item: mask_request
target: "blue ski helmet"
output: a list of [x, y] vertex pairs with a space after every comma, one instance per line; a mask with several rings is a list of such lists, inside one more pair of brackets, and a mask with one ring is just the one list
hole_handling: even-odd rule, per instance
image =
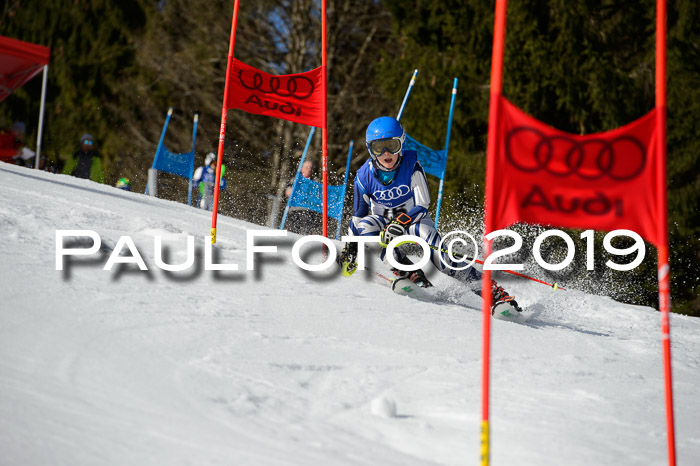
[[[375, 169], [383, 171], [394, 171], [401, 163], [403, 156], [403, 144], [405, 140], [405, 132], [400, 123], [393, 117], [385, 116], [373, 120], [368, 127], [366, 133], [366, 144]], [[395, 167], [389, 170], [382, 166], [378, 161], [378, 157], [382, 155], [386, 151], [399, 155], [397, 163]]]

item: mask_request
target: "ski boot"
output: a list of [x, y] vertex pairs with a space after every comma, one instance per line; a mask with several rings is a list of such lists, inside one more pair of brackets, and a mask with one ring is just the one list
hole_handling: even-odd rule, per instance
[[513, 296], [509, 295], [503, 288], [496, 283], [496, 281], [492, 280], [492, 303], [491, 310], [493, 315], [497, 307], [507, 303], [519, 313], [521, 313], [522, 309], [515, 300]]
[[342, 272], [341, 272], [343, 276], [348, 277], [352, 275], [356, 271], [358, 266], [356, 260], [357, 259], [358, 247], [357, 243], [352, 242], [348, 242], [337, 259], [337, 263], [340, 265]]
[[[403, 279], [408, 279], [414, 283], [418, 286], [422, 288], [428, 288], [433, 286], [431, 282], [427, 278], [424, 272], [420, 269], [411, 272], [399, 270], [399, 269], [392, 267], [391, 270], [396, 277], [396, 280]], [[413, 265], [413, 262], [405, 256], [400, 258], [398, 262], [404, 265]]]

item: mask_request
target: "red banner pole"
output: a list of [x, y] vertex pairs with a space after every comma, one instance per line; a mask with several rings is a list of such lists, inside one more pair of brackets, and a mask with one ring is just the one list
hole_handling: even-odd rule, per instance
[[[502, 76], [506, 22], [507, 0], [497, 0], [496, 4], [493, 43], [490, 91], [489, 123], [488, 128], [485, 200], [485, 236], [492, 231], [493, 222], [492, 207], [489, 203], [493, 197], [496, 152], [497, 148], [500, 98], [502, 90]], [[490, 354], [490, 332], [492, 295], [491, 290], [491, 270], [485, 270], [482, 279], [482, 397], [481, 450], [481, 466], [488, 466], [490, 454], [489, 400]], [[484, 238], [484, 257], [488, 257], [491, 253], [491, 242]]]
[[322, 194], [323, 216], [323, 222], [322, 233], [324, 237], [328, 237], [328, 186], [327, 147], [327, 132], [328, 128], [327, 117], [327, 60], [326, 47], [327, 43], [326, 38], [327, 33], [326, 0], [322, 0], [321, 4], [322, 14], [322, 56], [323, 90], [323, 117], [322, 122], [323, 126], [322, 133]]
[[669, 465], [675, 466], [676, 462], [674, 418], [672, 384], [670, 321], [670, 272], [668, 250], [667, 205], [666, 164], [666, 65], [666, 0], [657, 0], [656, 37], [656, 87], [657, 149], [658, 153], [656, 170], [658, 178], [657, 182], [658, 236], [659, 240], [658, 249], [658, 269], [659, 307], [661, 314], [661, 325], [665, 388], [668, 457]]
[[214, 191], [214, 195], [211, 230], [212, 244], [216, 243], [216, 233], [220, 183], [222, 163], [227, 118], [229, 85], [229, 80], [234, 52], [234, 48], [239, 5], [239, 0], [235, 0], [234, 5], [227, 65], [225, 83], [220, 129], [217, 159], [217, 165]]

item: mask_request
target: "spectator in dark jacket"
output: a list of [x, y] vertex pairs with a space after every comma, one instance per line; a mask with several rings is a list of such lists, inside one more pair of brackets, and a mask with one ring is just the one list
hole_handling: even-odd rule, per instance
[[80, 150], [76, 151], [70, 159], [66, 163], [63, 169], [63, 174], [69, 174], [76, 177], [86, 179], [90, 179], [96, 182], [104, 183], [104, 176], [102, 166], [102, 160], [95, 148], [95, 142], [94, 138], [91, 134], [87, 133], [81, 136], [80, 143]]

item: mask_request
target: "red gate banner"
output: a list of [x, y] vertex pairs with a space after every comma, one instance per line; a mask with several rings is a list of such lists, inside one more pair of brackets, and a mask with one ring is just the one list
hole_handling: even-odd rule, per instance
[[544, 225], [601, 230], [630, 229], [659, 247], [658, 227], [657, 188], [656, 109], [630, 124], [611, 131], [582, 136], [559, 131], [524, 113], [501, 95], [500, 100], [495, 172], [489, 176], [494, 188], [489, 204], [493, 211], [494, 230], [504, 228], [519, 221]]
[[228, 96], [227, 109], [240, 109], [250, 113], [269, 116], [317, 127], [323, 128], [323, 78], [322, 67], [303, 73], [286, 75], [272, 75], [264, 72], [233, 58], [231, 72], [229, 79], [230, 88]]

